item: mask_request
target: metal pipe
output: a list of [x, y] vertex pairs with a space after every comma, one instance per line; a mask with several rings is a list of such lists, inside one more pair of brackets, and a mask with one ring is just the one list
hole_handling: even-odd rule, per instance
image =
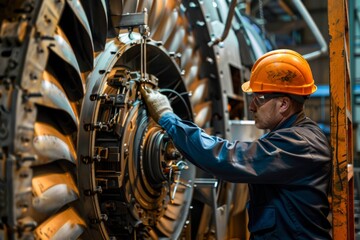
[[305, 59], [310, 60], [317, 58], [324, 54], [328, 52], [328, 47], [326, 42], [319, 29], [315, 23], [313, 19], [303, 4], [301, 0], [292, 0], [293, 3], [309, 27], [315, 38], [319, 44], [320, 46], [320, 50], [305, 54], [303, 56]]
[[235, 9], [237, 2], [237, 0], [232, 0], [229, 10], [228, 18], [227, 16], [225, 27], [222, 36], [213, 40], [208, 43], [208, 46], [211, 47], [225, 40], [228, 34], [231, 27], [232, 20], [234, 15]]

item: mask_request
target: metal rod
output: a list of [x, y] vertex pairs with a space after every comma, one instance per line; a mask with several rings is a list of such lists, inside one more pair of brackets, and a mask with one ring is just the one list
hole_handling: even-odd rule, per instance
[[141, 41], [141, 80], [144, 81], [145, 81], [146, 77], [146, 40], [144, 36], [142, 36]]
[[146, 76], [147, 71], [146, 66], [146, 58], [147, 60], [146, 51], [146, 45], [147, 39], [149, 35], [149, 28], [147, 24], [148, 18], [147, 11], [146, 7], [143, 11], [144, 19], [144, 24], [139, 26], [139, 28], [141, 36], [141, 43], [140, 41], [141, 47], [141, 81], [145, 81], [146, 82], [148, 80]]

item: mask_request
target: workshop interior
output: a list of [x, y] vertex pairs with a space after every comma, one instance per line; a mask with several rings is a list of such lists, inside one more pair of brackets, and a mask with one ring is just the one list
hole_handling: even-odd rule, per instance
[[[191, 164], [176, 148], [164, 130], [151, 119], [139, 91], [140, 85], [145, 82], [167, 96], [175, 113], [182, 118], [194, 122], [207, 133], [231, 140], [251, 141], [266, 133], [256, 128], [249, 109], [249, 96], [241, 91], [241, 84], [249, 80], [252, 66], [257, 59], [268, 51], [281, 48], [293, 49], [301, 53], [311, 66], [318, 89], [306, 103], [306, 113], [322, 127], [333, 149], [333, 186], [331, 199], [333, 232], [334, 239], [360, 239], [360, 142], [356, 141], [360, 133], [358, 127], [360, 120], [360, 2], [356, 0], [72, 0], [0, 0], [0, 239], [185, 239], [248, 239], [246, 204], [248, 197], [247, 185], [222, 181]], [[344, 162], [339, 163], [337, 156], [346, 156]]]

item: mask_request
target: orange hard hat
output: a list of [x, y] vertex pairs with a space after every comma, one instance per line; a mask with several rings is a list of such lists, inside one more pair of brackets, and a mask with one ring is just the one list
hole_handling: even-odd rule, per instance
[[284, 49], [277, 49], [269, 52], [265, 54], [256, 61], [252, 68], [250, 80], [242, 84], [242, 90], [245, 92], [279, 92], [297, 95], [302, 95], [304, 96], [309, 95], [315, 92], [317, 88], [314, 82], [311, 69], [307, 61], [298, 53], [292, 50]]

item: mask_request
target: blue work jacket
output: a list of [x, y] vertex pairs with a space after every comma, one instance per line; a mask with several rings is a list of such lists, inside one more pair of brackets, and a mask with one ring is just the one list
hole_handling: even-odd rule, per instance
[[326, 137], [316, 123], [307, 117], [303, 111], [292, 116], [275, 129], [271, 131], [259, 139], [252, 142], [229, 141], [215, 136], [210, 136], [192, 122], [183, 120], [172, 113], [165, 113], [158, 122], [167, 132], [172, 139], [175, 145], [184, 156], [195, 165], [220, 179], [231, 182], [245, 183], [249, 184], [250, 199], [247, 206], [249, 218], [248, 228], [251, 234], [250, 239], [302, 239], [306, 240], [313, 239], [331, 239], [330, 231], [331, 225], [328, 219], [329, 208], [328, 193], [330, 184], [332, 167], [330, 146]]

